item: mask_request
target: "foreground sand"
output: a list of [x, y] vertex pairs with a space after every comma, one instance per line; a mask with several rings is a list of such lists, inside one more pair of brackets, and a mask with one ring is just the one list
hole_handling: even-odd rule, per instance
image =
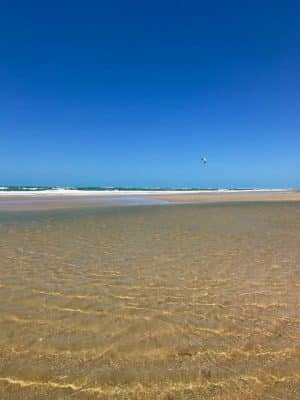
[[32, 399], [190, 399], [249, 400], [276, 399], [295, 400], [300, 398], [300, 317], [299, 308], [300, 272], [300, 202], [272, 203], [263, 204], [182, 205], [146, 207], [120, 207], [16, 213], [0, 213], [0, 311], [0, 400]]

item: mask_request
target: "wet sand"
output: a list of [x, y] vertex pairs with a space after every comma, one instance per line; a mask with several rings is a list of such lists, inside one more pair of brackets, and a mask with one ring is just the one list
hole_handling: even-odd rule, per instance
[[0, 211], [0, 400], [29, 399], [214, 399], [223, 400], [300, 399], [300, 202], [251, 202], [238, 203], [139, 206], [89, 207], [61, 210], [14, 212]]

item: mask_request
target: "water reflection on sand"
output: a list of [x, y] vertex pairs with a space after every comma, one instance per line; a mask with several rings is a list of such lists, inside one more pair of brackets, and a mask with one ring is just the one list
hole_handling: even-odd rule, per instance
[[89, 208], [73, 210], [0, 213], [0, 399], [8, 399], [204, 399], [298, 399], [300, 395], [300, 319], [299, 306], [300, 272], [300, 203], [270, 203], [266, 204], [189, 205]]

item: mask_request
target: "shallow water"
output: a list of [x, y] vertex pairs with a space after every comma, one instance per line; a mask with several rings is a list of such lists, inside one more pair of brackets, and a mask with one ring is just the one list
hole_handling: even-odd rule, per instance
[[1, 199], [0, 204], [0, 213], [5, 211], [24, 211], [40, 209], [49, 210], [57, 208], [67, 209], [73, 206], [77, 208], [81, 208], [84, 206], [92, 207], [90, 206], [126, 206], [149, 205], [169, 204], [167, 200], [157, 199], [144, 196], [129, 196], [102, 196], [71, 197], [63, 197], [53, 198], [34, 197], [26, 198], [22, 197], [18, 198], [14, 197]]
[[180, 205], [97, 208], [35, 212], [0, 213], [0, 399], [163, 399], [300, 399], [300, 315], [299, 306], [300, 274], [300, 203], [278, 203], [250, 204]]

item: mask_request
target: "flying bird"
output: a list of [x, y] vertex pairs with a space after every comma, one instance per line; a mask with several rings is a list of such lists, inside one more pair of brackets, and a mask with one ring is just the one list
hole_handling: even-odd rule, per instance
[[202, 157], [201, 160], [202, 163], [205, 164], [208, 162], [207, 158], [206, 157]]

